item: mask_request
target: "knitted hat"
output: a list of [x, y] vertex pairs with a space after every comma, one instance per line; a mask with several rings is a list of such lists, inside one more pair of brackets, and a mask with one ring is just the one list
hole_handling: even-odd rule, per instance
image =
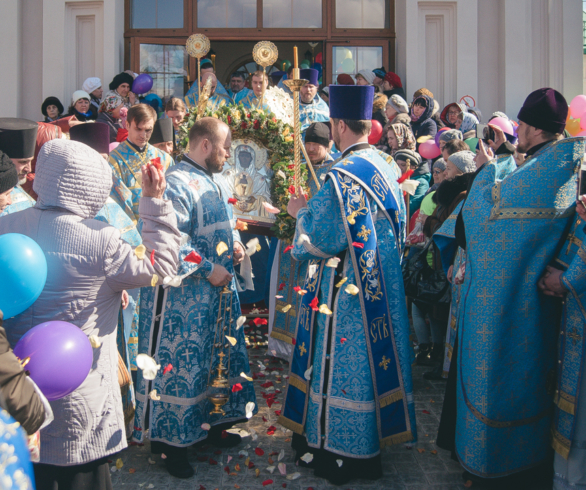
[[499, 117], [501, 117], [507, 120], [511, 120], [510, 119], [505, 113], [499, 111], [495, 111], [491, 116], [489, 120], [489, 122], [493, 119]]
[[70, 128], [70, 139], [73, 141], [77, 141], [85, 144], [96, 151], [101, 154], [109, 154], [110, 134], [108, 125], [104, 123], [96, 122], [76, 125]]
[[387, 105], [390, 106], [393, 110], [399, 114], [406, 114], [410, 111], [406, 102], [400, 95], [394, 94], [388, 100]]
[[159, 143], [170, 142], [174, 140], [173, 134], [174, 132], [172, 119], [166, 118], [162, 119], [159, 119], [155, 122], [152, 134], [148, 144], [154, 145]]
[[64, 108], [62, 104], [58, 98], [53, 96], [50, 96], [45, 99], [42, 105], [42, 114], [48, 118], [47, 109], [50, 105], [54, 105], [57, 107], [59, 114], [63, 114]]
[[109, 85], [109, 89], [111, 90], [115, 90], [121, 85], [125, 83], [129, 84], [131, 88], [134, 81], [134, 78], [129, 74], [125, 72], [122, 72], [114, 77], [112, 81]]
[[38, 123], [26, 119], [10, 118], [0, 118], [0, 150], [8, 155], [9, 158], [20, 159], [27, 159], [35, 156], [35, 148], [38, 129]]
[[73, 93], [72, 98], [72, 103], [74, 106], [76, 102], [81, 99], [85, 99], [90, 100], [90, 95], [86, 92], [82, 90], [78, 90]]
[[372, 120], [372, 115], [374, 92], [374, 87], [369, 85], [365, 86], [330, 85], [330, 117], [337, 119], [360, 120]]
[[305, 68], [307, 69], [301, 69], [300, 72], [300, 79], [303, 79], [308, 80], [309, 84], [311, 84], [315, 86], [319, 86], [319, 74], [318, 70], [310, 68]]
[[395, 73], [391, 72], [387, 72], [384, 77], [385, 82], [386, 81], [394, 87], [401, 88], [402, 88], [402, 82], [399, 76]]
[[565, 127], [568, 114], [568, 105], [566, 100], [561, 93], [551, 88], [541, 88], [529, 94], [517, 116], [518, 119], [533, 127], [552, 133], [558, 134], [563, 132]]
[[371, 85], [374, 83], [375, 73], [369, 70], [363, 69], [358, 72], [358, 74], [362, 77]]
[[463, 173], [472, 173], [476, 171], [476, 166], [474, 160], [475, 154], [471, 151], [463, 151], [457, 152], [449, 156], [448, 161], [454, 165]]
[[8, 155], [0, 151], [0, 194], [1, 194], [15, 187], [18, 183], [18, 174], [15, 166]]
[[412, 150], [406, 149], [401, 149], [396, 152], [393, 157], [396, 161], [400, 160], [405, 161], [409, 160], [411, 168], [415, 168], [421, 165], [422, 160], [420, 155], [416, 152]]
[[86, 79], [82, 85], [82, 90], [83, 90], [89, 94], [90, 94], [97, 89], [99, 89], [102, 85], [102, 83], [100, 79], [96, 77], [91, 77]]
[[344, 73], [337, 76], [337, 85], [355, 85], [355, 83], [353, 79], [350, 75]]
[[444, 159], [442, 158], [438, 158], [433, 165], [433, 171], [439, 170], [438, 171], [440, 172], [444, 171], [446, 167], [446, 164]]
[[414, 93], [413, 98], [415, 99], [421, 96], [422, 95], [426, 95], [433, 99], [433, 93], [427, 89], [425, 88], [421, 88]]
[[461, 131], [453, 129], [448, 130], [440, 132], [439, 141], [442, 141], [447, 142], [453, 140], [458, 139], [462, 140], [463, 138]]
[[312, 142], [328, 147], [330, 138], [330, 129], [325, 123], [321, 122], [315, 122], [308, 127], [305, 133], [305, 143]]
[[374, 75], [379, 78], [384, 79], [386, 73], [386, 69], [383, 67], [379, 68], [377, 68], [373, 70]]

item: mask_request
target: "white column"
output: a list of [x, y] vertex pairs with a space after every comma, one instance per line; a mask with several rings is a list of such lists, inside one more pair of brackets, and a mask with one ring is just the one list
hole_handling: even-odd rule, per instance
[[0, 85], [2, 92], [0, 99], [0, 117], [19, 117], [21, 113], [20, 103], [21, 91], [21, 7], [20, 0], [1, 0], [0, 30], [3, 38], [3, 45], [0, 51]]

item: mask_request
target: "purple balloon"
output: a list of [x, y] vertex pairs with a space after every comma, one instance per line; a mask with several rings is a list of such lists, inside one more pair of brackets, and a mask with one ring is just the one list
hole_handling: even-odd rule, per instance
[[132, 87], [132, 92], [138, 95], [144, 94], [150, 91], [153, 85], [153, 80], [151, 76], [147, 74], [139, 74], [134, 80]]
[[93, 349], [86, 334], [78, 327], [70, 323], [62, 321], [50, 321], [38, 325], [31, 329], [19, 340], [14, 349], [14, 354], [21, 359], [30, 358], [30, 362], [26, 366], [32, 379], [49, 401], [57, 400], [71, 393], [80, 386], [89, 374], [93, 361]]

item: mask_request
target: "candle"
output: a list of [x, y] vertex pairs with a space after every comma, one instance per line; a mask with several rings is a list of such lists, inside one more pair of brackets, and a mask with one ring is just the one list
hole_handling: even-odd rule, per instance
[[286, 63], [283, 63], [282, 66], [282, 71], [286, 71], [286, 70], [285, 66], [286, 68]]
[[293, 47], [294, 59], [294, 68], [297, 69], [298, 67], [298, 51], [297, 46], [295, 46]]
[[214, 72], [216, 67], [215, 60], [216, 56], [217, 55], [213, 54], [212, 53], [211, 58], [214, 70]]

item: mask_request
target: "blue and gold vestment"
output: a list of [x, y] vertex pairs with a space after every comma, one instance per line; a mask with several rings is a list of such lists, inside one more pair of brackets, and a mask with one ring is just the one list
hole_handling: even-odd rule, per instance
[[547, 459], [553, 410], [552, 398], [548, 388], [553, 379], [556, 356], [556, 328], [559, 323], [559, 311], [556, 299], [540, 294], [536, 284], [551, 259], [569, 221], [573, 219], [573, 207], [576, 191], [576, 172], [584, 154], [584, 139], [570, 138], [551, 143], [540, 149], [519, 168], [500, 181], [497, 162], [488, 162], [476, 178], [462, 210], [466, 234], [466, 272], [459, 305], [456, 452], [465, 469], [478, 476], [495, 477], [511, 474], [539, 465]]

